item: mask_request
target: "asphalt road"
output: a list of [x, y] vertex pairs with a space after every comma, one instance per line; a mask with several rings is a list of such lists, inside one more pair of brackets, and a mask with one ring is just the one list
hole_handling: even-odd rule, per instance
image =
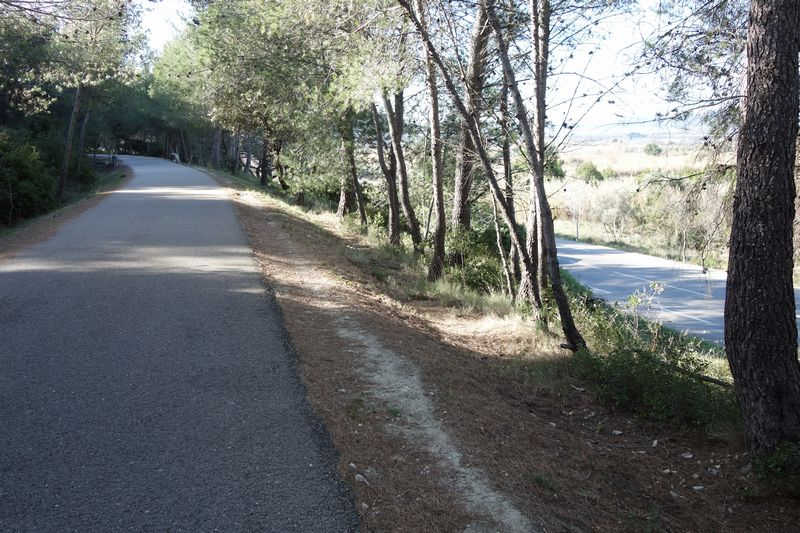
[[358, 524], [350, 494], [336, 475], [336, 454], [320, 422], [311, 413], [286, 340], [278, 308], [268, 296], [229, 200], [205, 174], [160, 159], [125, 157], [136, 173], [134, 181], [79, 217], [63, 225], [53, 237], [0, 264], [0, 531], [218, 531], [333, 532], [357, 530]]
[[[563, 239], [556, 239], [560, 264], [580, 282], [592, 289], [595, 295], [611, 303], [618, 302], [623, 306], [631, 295], [638, 291], [647, 293], [651, 282], [655, 282], [663, 286], [663, 292], [653, 298], [651, 304], [638, 308], [641, 314], [672, 328], [720, 344], [724, 343], [724, 308], [726, 275], [724, 271], [710, 269], [705, 274], [699, 266], [669, 260], [656, 257]], [[796, 289], [796, 302], [800, 294]]]

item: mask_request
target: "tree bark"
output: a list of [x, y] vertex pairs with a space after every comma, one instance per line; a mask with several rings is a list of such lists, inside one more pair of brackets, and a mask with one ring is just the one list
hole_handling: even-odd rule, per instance
[[82, 122], [80, 131], [79, 135], [78, 148], [77, 173], [80, 174], [82, 166], [87, 130], [88, 123], [91, 115], [91, 111], [87, 110], [85, 114]]
[[[537, 192], [537, 202], [530, 204], [536, 206], [535, 216], [536, 232], [531, 232], [535, 237], [535, 242], [529, 242], [529, 252], [535, 244], [537, 251], [537, 278], [539, 285], [539, 291], [542, 295], [548, 284], [548, 274], [551, 255], [556, 253], [554, 234], [550, 246], [550, 236], [545, 234], [547, 226], [543, 218], [545, 211], [542, 201], [547, 202], [544, 190], [544, 168], [546, 160], [546, 139], [545, 135], [546, 115], [546, 96], [548, 77], [550, 26], [550, 0], [529, 0], [529, 9], [532, 14], [530, 29], [533, 40], [535, 102], [534, 115], [531, 121], [535, 126], [535, 145], [539, 155], [534, 162], [535, 168], [531, 178], [539, 182], [538, 187], [530, 187]], [[533, 224], [533, 219], [529, 219], [529, 224]]]
[[492, 196], [493, 218], [493, 223], [496, 236], [496, 242], [504, 274], [506, 285], [506, 295], [513, 301], [514, 299], [514, 285], [512, 269], [509, 262], [509, 258], [503, 245], [501, 232], [498, 221], [497, 204], [496, 200]]
[[[502, 65], [515, 103], [518, 125], [523, 134], [524, 144], [531, 169], [530, 187], [535, 194], [535, 204], [538, 210], [537, 219], [544, 258], [539, 260], [545, 262], [552, 289], [552, 294], [558, 308], [563, 331], [570, 349], [578, 350], [586, 346], [585, 341], [576, 327], [567, 298], [562, 286], [557, 255], [551, 210], [544, 189], [544, 145], [538, 146], [531, 128], [526, 107], [520, 92], [508, 54], [508, 49], [501, 27], [494, 11], [494, 0], [481, 0], [486, 6], [488, 20], [493, 29]], [[539, 143], [543, 142], [545, 116], [543, 107], [546, 93], [547, 54], [548, 46], [541, 42], [549, 40], [549, 0], [531, 0], [534, 17], [537, 21], [534, 27], [534, 46], [537, 50], [535, 67], [537, 112], [534, 118]], [[530, 256], [530, 249], [526, 255]]]
[[244, 167], [244, 172], [248, 177], [251, 173], [252, 149], [249, 138], [246, 138], [245, 141], [246, 155], [246, 159]]
[[[513, 177], [511, 160], [510, 123], [508, 105], [508, 80], [504, 73], [500, 94], [500, 123], [502, 139], [502, 154], [505, 188], [505, 196], [515, 225], [517, 224], [516, 217], [515, 195], [513, 188]], [[512, 241], [508, 254], [509, 268], [511, 269], [514, 282], [519, 283], [521, 280], [521, 269], [519, 263], [520, 256]], [[538, 292], [535, 294], [531, 294], [528, 298], [540, 301], [540, 296]], [[536, 283], [532, 287], [537, 287]]]
[[[342, 149], [345, 159], [350, 182], [348, 188], [354, 196], [357, 210], [358, 209], [362, 231], [366, 231], [368, 223], [365, 211], [364, 201], [358, 177], [355, 159], [355, 145], [353, 126], [354, 114], [352, 109], [349, 108], [341, 124]], [[340, 205], [337, 214], [340, 218], [344, 216], [344, 209], [342, 209], [342, 196], [345, 192], [344, 187], [340, 189]]]
[[[469, 197], [472, 186], [476, 163], [479, 163], [476, 156], [474, 144], [470, 135], [468, 121], [462, 117], [460, 123], [459, 143], [456, 154], [456, 162], [454, 180], [454, 190], [452, 213], [452, 224], [455, 231], [471, 228], [471, 205]], [[488, 24], [484, 7], [480, 4], [473, 28], [471, 41], [470, 58], [465, 83], [465, 105], [473, 120], [479, 120], [481, 108], [481, 94], [483, 90], [487, 48], [491, 30]]]
[[793, 264], [792, 232], [795, 194], [794, 169], [798, 128], [798, 68], [800, 5], [794, 0], [751, 0], [747, 47], [747, 94], [737, 153], [738, 174], [734, 200], [725, 306], [725, 345], [750, 447], [754, 452], [770, 452], [783, 440], [800, 441], [800, 369], [797, 352], [797, 332], [792, 274]]
[[264, 136], [262, 144], [262, 152], [259, 164], [260, 186], [266, 186], [272, 179], [272, 152], [269, 139]]
[[279, 139], [274, 143], [275, 147], [275, 157], [274, 164], [275, 168], [278, 172], [278, 181], [282, 189], [286, 191], [290, 188], [286, 180], [286, 168], [283, 164], [281, 160], [281, 155], [284, 142]]
[[402, 142], [404, 114], [403, 92], [399, 91], [394, 94], [394, 108], [386, 92], [382, 93], [383, 102], [388, 118], [389, 129], [399, 176], [399, 198], [402, 209], [406, 218], [414, 249], [419, 252], [422, 247], [422, 242], [419, 224], [409, 197], [408, 177]]
[[[523, 276], [529, 276], [532, 268], [530, 258], [522, 245], [522, 240], [519, 228], [514, 222], [497, 180], [492, 163], [485, 146], [481, 135], [479, 122], [472, 119], [458, 91], [448, 70], [435, 47], [428, 33], [421, 25], [409, 3], [408, 0], [396, 0], [401, 5], [421, 36], [427, 49], [442, 75], [446, 87], [460, 115], [468, 121], [469, 130], [479, 158], [487, 177], [492, 194], [500, 207], [500, 211], [504, 221], [510, 232], [511, 238], [521, 253], [523, 268]], [[540, 309], [537, 305], [533, 311], [538, 315]]]
[[82, 88], [80, 83], [76, 88], [72, 110], [68, 126], [64, 153], [57, 191], [57, 200], [62, 201], [66, 184], [69, 176], [69, 169], [72, 157], [72, 150], [75, 126], [80, 109], [81, 92]]
[[191, 159], [186, 142], [185, 137], [183, 130], [179, 130], [179, 136], [181, 144], [183, 151], [183, 159], [185, 163], [189, 164], [191, 161]]
[[387, 228], [390, 245], [396, 246], [400, 244], [399, 217], [399, 201], [397, 191], [397, 167], [396, 160], [390, 147], [389, 151], [388, 164], [385, 156], [384, 139], [380, 117], [377, 108], [373, 102], [371, 108], [376, 131], [376, 141], [379, 164], [387, 184], [388, 208], [388, 215]]
[[220, 168], [222, 161], [222, 136], [223, 134], [221, 129], [217, 128], [214, 133], [214, 137], [212, 145], [211, 162], [212, 166], [216, 168]]
[[240, 152], [240, 134], [238, 131], [234, 134], [234, 138], [232, 143], [231, 166], [231, 170], [234, 175], [237, 174], [241, 163], [239, 154]]
[[[428, 281], [436, 281], [442, 276], [444, 267], [446, 227], [443, 190], [443, 170], [441, 132], [439, 112], [439, 101], [435, 65], [429, 51], [426, 50], [426, 79], [430, 101], [430, 125], [432, 172], [432, 204], [435, 211], [435, 226], [433, 236], [433, 250], [427, 276]], [[419, 19], [423, 27], [426, 28], [425, 12], [422, 0], [417, 0], [417, 7]]]

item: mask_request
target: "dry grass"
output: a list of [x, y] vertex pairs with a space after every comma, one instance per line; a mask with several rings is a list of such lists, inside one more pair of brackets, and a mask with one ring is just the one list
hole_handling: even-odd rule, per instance
[[[600, 170], [612, 169], [619, 175], [635, 175], [645, 170], [677, 171], [688, 168], [701, 168], [711, 161], [711, 157], [697, 146], [656, 142], [664, 151], [658, 155], [649, 155], [644, 152], [645, 142], [628, 142], [623, 141], [616, 143], [594, 144], [570, 147], [563, 151], [561, 155], [569, 169], [574, 170], [581, 162], [590, 161]], [[728, 162], [732, 160], [734, 154], [723, 154], [713, 158], [717, 162]]]

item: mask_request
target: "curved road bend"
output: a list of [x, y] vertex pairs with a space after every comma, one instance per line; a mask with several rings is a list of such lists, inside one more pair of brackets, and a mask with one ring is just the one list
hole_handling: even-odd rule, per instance
[[274, 303], [265, 295], [261, 277], [228, 199], [205, 174], [162, 160], [127, 156], [124, 160], [136, 171], [134, 180], [80, 217], [64, 224], [53, 237], [0, 264], [0, 531], [227, 531], [324, 532], [356, 531], [357, 519], [349, 493], [336, 474], [336, 455], [321, 424], [311, 413], [285, 341], [285, 333]]
[[[651, 282], [659, 282], [663, 287], [663, 293], [655, 297], [651, 308], [639, 310], [644, 315], [674, 329], [720, 344], [724, 343], [724, 307], [726, 284], [726, 271], [711, 269], [704, 273], [699, 266], [626, 251], [558, 238], [557, 243], [560, 266], [569, 272], [580, 282], [591, 289], [595, 295], [611, 303], [618, 302], [622, 305], [637, 290], [646, 290]], [[800, 291], [795, 290], [795, 300], [800, 299]]]

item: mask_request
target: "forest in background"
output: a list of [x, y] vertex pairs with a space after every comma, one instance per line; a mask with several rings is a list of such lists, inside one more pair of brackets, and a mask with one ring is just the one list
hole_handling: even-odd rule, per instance
[[[254, 176], [263, 185], [304, 208], [334, 211], [393, 250], [408, 252], [430, 281], [454, 280], [473, 291], [502, 294], [532, 320], [563, 330], [564, 346], [580, 353], [588, 346], [573, 314], [588, 301], [564, 286], [555, 248], [556, 221], [583, 216], [601, 225], [615, 240], [631, 226], [665, 232], [666, 245], [702, 255], [714, 248], [714, 264], [721, 264], [731, 227], [735, 227], [734, 188], [737, 168], [728, 156], [738, 148], [746, 120], [743, 102], [749, 19], [786, 8], [790, 22], [798, 9], [764, 2], [691, 0], [662, 4], [663, 29], [642, 45], [640, 63], [619, 76], [661, 74], [674, 106], [658, 120], [683, 120], [701, 114], [708, 129], [698, 164], [631, 177], [639, 200], [613, 189], [584, 211], [574, 202], [551, 206], [551, 193], [580, 182], [580, 187], [609, 187], [617, 172], [591, 161], [570, 161], [567, 149], [573, 131], [598, 105], [612, 103], [617, 84], [604, 85], [573, 71], [572, 59], [599, 46], [595, 30], [608, 17], [623, 16], [639, 4], [631, 0], [454, 1], [195, 1], [196, 15], [158, 57], [148, 50], [141, 26], [141, 8], [127, 0], [0, 1], [0, 221], [9, 226], [61, 205], [71, 192], [90, 186], [97, 179], [85, 154], [94, 152], [143, 154]], [[799, 438], [800, 425], [791, 405], [800, 401], [800, 369], [796, 369], [796, 329], [773, 336], [767, 324], [759, 346], [752, 339], [739, 339], [753, 357], [783, 376], [757, 384], [751, 369], [737, 372], [736, 346], [726, 343], [751, 445], [762, 451]], [[696, 361], [657, 347], [657, 357], [694, 372]], [[747, 301], [749, 307], [771, 292], [755, 288]], [[790, 223], [788, 240], [774, 246], [792, 256]], [[782, 364], [759, 356], [769, 345]], [[785, 224], [767, 234], [786, 238]], [[652, 158], [662, 146], [648, 146]]]

